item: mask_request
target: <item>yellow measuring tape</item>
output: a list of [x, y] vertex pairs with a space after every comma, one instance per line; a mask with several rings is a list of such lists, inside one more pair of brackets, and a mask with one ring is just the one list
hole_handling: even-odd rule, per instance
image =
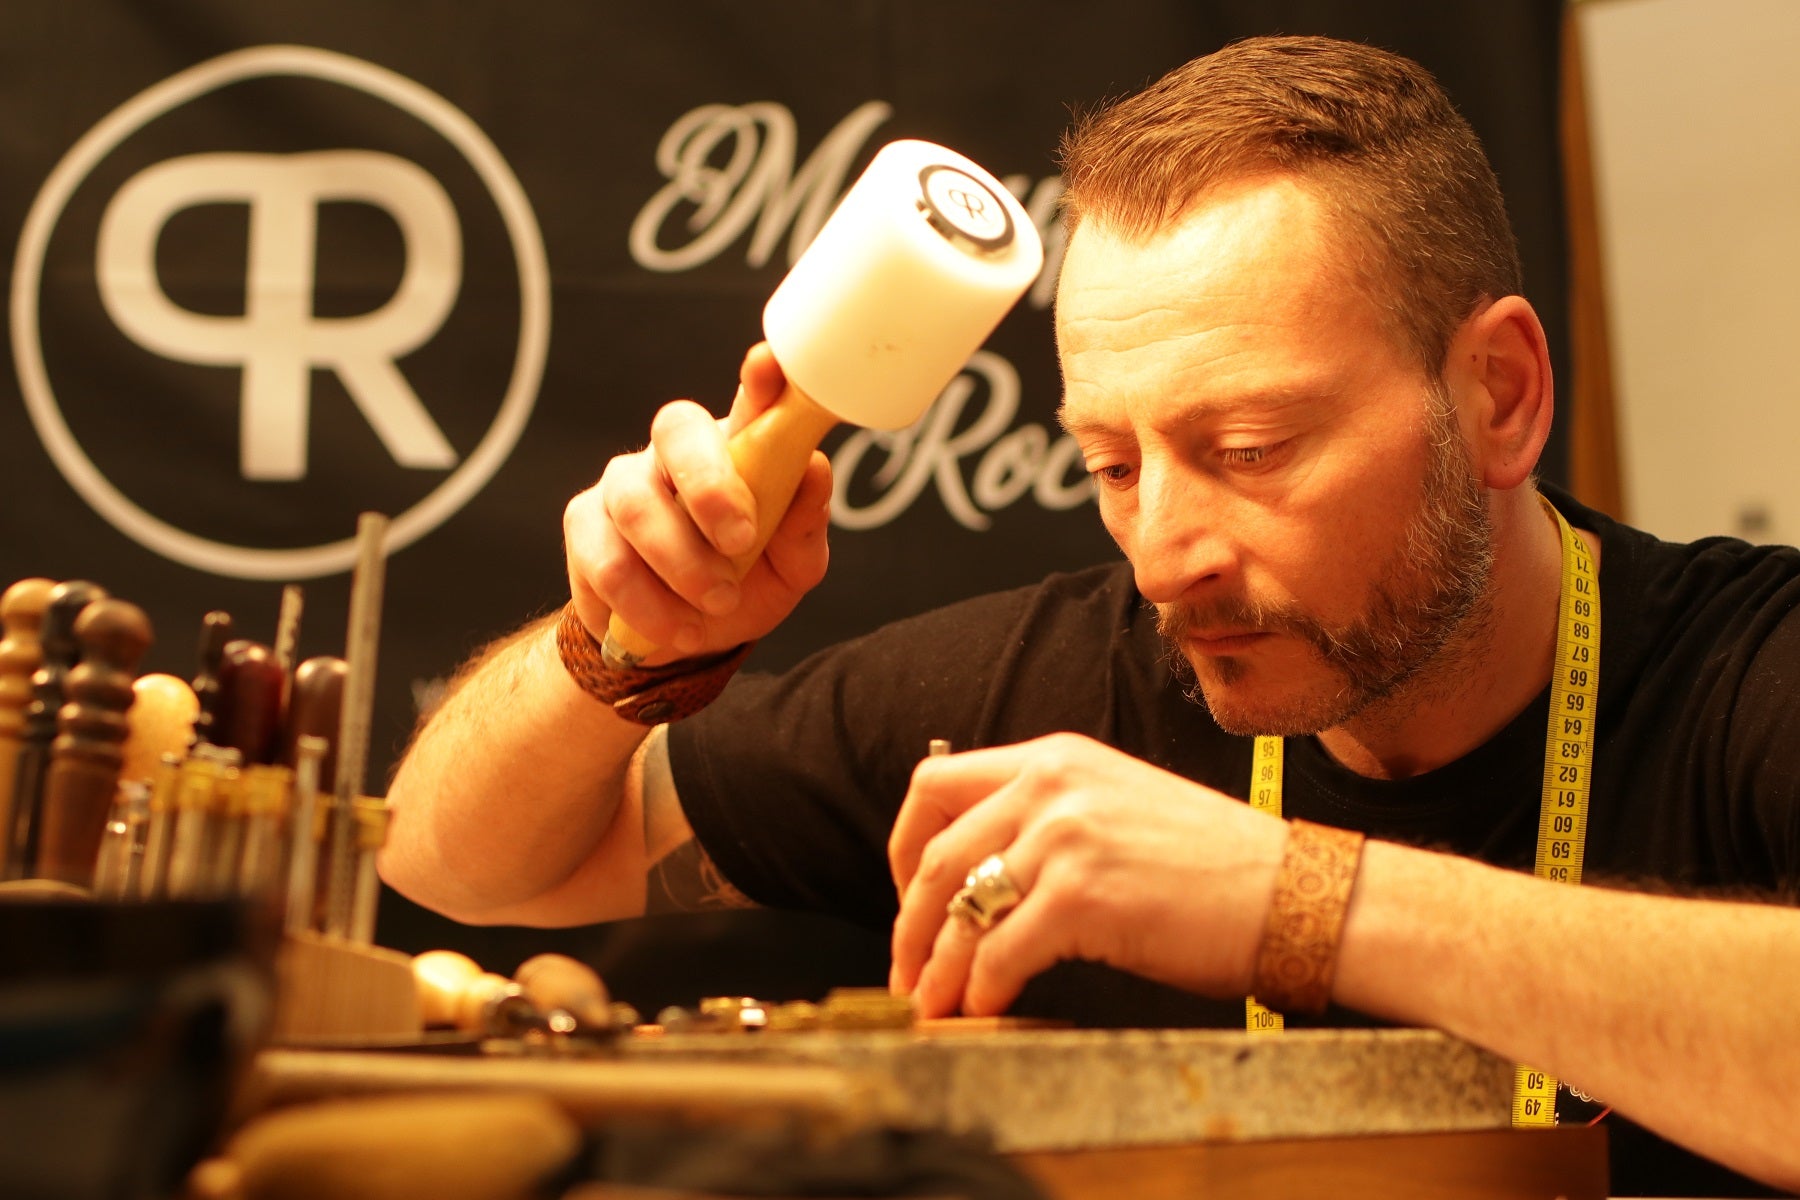
[[[1600, 595], [1592, 556], [1564, 519], [1546, 501], [1545, 507], [1556, 517], [1562, 541], [1562, 580], [1534, 872], [1539, 878], [1573, 884], [1581, 882], [1593, 762], [1594, 727], [1596, 723], [1600, 644]], [[1512, 1122], [1517, 1128], [1555, 1125], [1557, 1079], [1548, 1073], [1521, 1064], [1516, 1067]]]
[[[1534, 871], [1539, 878], [1578, 885], [1581, 880], [1593, 759], [1593, 740], [1597, 706], [1600, 635], [1600, 597], [1593, 557], [1560, 513], [1545, 499], [1543, 505], [1559, 526], [1562, 559], [1559, 610]], [[1517, 1065], [1511, 1120], [1516, 1127], [1552, 1126], [1556, 1123], [1555, 1103], [1558, 1080], [1547, 1072]], [[1278, 737], [1255, 738], [1249, 801], [1254, 808], [1280, 817], [1282, 811], [1283, 743]], [[1254, 1033], [1276, 1033], [1284, 1028], [1283, 1016], [1246, 997], [1246, 1029]]]
[[[1251, 805], [1258, 810], [1280, 818], [1282, 811], [1283, 740], [1279, 737], [1259, 736], [1254, 741], [1251, 788], [1249, 798]], [[1284, 1018], [1281, 1014], [1262, 1005], [1251, 995], [1245, 1001], [1247, 1030], [1252, 1033], [1274, 1033], [1284, 1030]]]

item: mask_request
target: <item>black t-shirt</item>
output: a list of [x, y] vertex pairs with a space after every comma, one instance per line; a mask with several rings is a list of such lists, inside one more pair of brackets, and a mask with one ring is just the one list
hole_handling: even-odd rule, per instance
[[[1077, 731], [1242, 799], [1248, 790], [1252, 741], [1223, 733], [1171, 674], [1151, 611], [1138, 595], [1126, 564], [1051, 577], [1037, 586], [978, 598], [891, 625], [816, 655], [781, 677], [743, 676], [704, 712], [669, 729], [676, 791], [702, 845], [732, 884], [763, 905], [828, 912], [880, 930], [890, 926], [898, 906], [885, 856], [886, 839], [913, 768], [932, 738], [948, 738], [957, 750], [1013, 743], [1056, 731]], [[1601, 537], [1600, 682], [1584, 878], [1793, 897], [1800, 889], [1800, 726], [1787, 697], [1800, 669], [1800, 551], [1720, 539], [1676, 546], [1615, 522], [1546, 488], [1570, 522]], [[1287, 739], [1283, 814], [1530, 871], [1535, 853], [1549, 689], [1489, 741], [1458, 761], [1409, 780], [1369, 780], [1336, 764], [1311, 737]], [[1064, 1017], [1089, 1027], [1242, 1025], [1242, 1001], [1214, 1002], [1091, 964], [1065, 963], [1033, 981], [1012, 1011]], [[1726, 1193], [1731, 1181], [1678, 1173], [1622, 1122], [1614, 1131], [1615, 1191]], [[1358, 1017], [1333, 1009], [1329, 1023], [1354, 1023]]]

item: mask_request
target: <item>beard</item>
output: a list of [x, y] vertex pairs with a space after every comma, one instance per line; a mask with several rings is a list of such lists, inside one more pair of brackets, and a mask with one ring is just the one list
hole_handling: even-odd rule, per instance
[[[1346, 723], [1415, 682], [1453, 645], [1482, 629], [1492, 617], [1491, 581], [1494, 559], [1492, 524], [1485, 491], [1473, 473], [1448, 396], [1436, 385], [1429, 396], [1427, 465], [1421, 504], [1390, 559], [1378, 571], [1362, 612], [1334, 626], [1291, 604], [1269, 604], [1250, 598], [1231, 598], [1203, 605], [1158, 604], [1156, 625], [1167, 646], [1172, 667], [1192, 700], [1205, 704], [1222, 730], [1237, 735], [1308, 736]], [[1209, 657], [1197, 666], [1181, 648], [1191, 628], [1245, 628], [1294, 637], [1326, 667], [1325, 683], [1277, 703], [1256, 704], [1232, 690], [1251, 670], [1242, 659], [1230, 656]]]

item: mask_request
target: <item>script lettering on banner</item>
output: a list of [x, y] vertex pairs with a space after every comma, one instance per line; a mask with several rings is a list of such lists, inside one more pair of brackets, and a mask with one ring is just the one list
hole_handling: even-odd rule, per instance
[[[667, 181], [639, 210], [628, 234], [629, 251], [638, 266], [660, 273], [690, 271], [715, 260], [749, 234], [744, 261], [751, 269], [766, 266], [786, 233], [789, 264], [804, 251], [846, 188], [852, 166], [893, 111], [887, 103], [870, 100], [834, 126], [798, 170], [795, 166], [798, 138], [795, 119], [787, 107], [771, 102], [701, 105], [678, 117], [659, 141], [655, 162]], [[1028, 497], [1043, 508], [1059, 512], [1092, 500], [1092, 489], [1073, 439], [1036, 422], [1015, 423], [1021, 403], [1020, 379], [1014, 365], [996, 352], [980, 350], [919, 421], [902, 431], [855, 430], [836, 448], [833, 524], [863, 531], [896, 521], [931, 487], [948, 513], [964, 528], [988, 530], [992, 513]], [[1065, 240], [1057, 212], [1061, 180], [1013, 175], [1002, 180], [1024, 205], [1045, 241], [1046, 264], [1024, 302], [1040, 312], [1051, 304]], [[976, 394], [985, 391], [986, 401], [961, 430]], [[879, 493], [873, 500], [858, 500], [865, 486]]]

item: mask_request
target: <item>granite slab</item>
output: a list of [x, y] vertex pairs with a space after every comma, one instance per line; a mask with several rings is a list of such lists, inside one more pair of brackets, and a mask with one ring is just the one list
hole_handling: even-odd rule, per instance
[[635, 1041], [624, 1051], [628, 1058], [828, 1064], [877, 1079], [892, 1092], [905, 1119], [922, 1127], [988, 1132], [1001, 1152], [1012, 1152], [1350, 1135], [1482, 1130], [1509, 1127], [1513, 1065], [1468, 1043], [1426, 1030], [1297, 1030], [1271, 1035], [1219, 1030], [1030, 1030], [932, 1037], [903, 1031], [693, 1034]]

